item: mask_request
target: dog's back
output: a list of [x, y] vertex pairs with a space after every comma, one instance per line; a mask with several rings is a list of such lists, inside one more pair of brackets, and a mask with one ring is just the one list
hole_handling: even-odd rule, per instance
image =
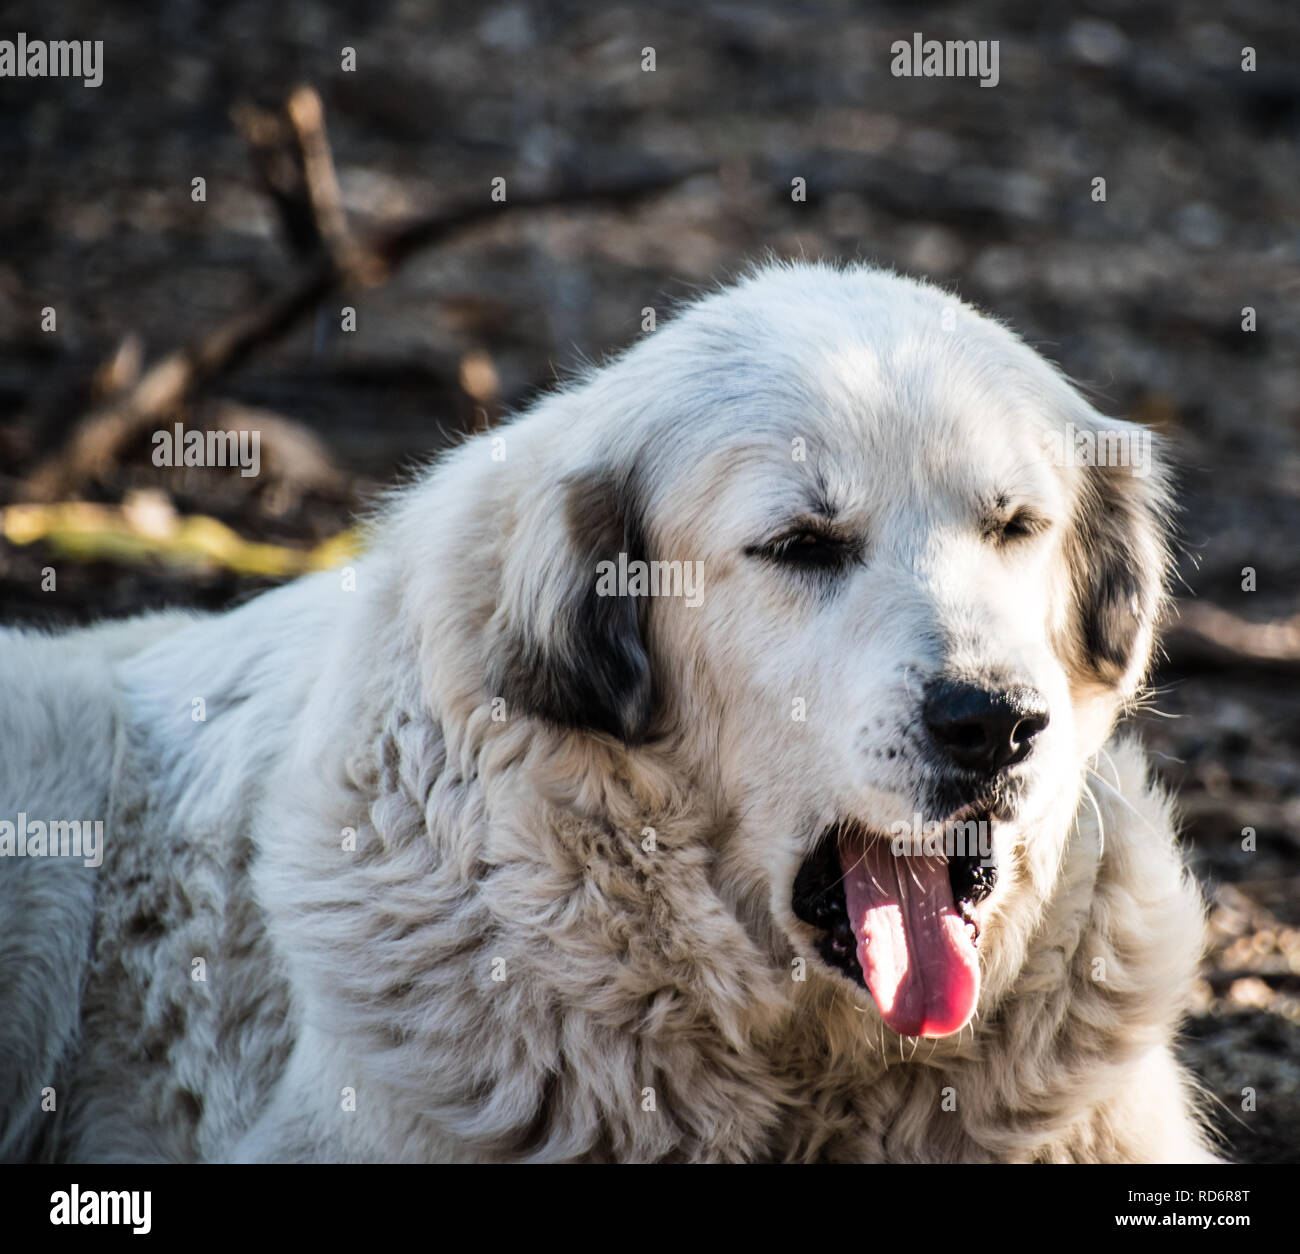
[[52, 1155], [65, 1110], [60, 1087], [79, 1035], [79, 1005], [92, 943], [97, 873], [84, 857], [26, 855], [26, 829], [55, 822], [104, 823], [107, 813], [119, 718], [112, 676], [114, 664], [183, 626], [187, 616], [170, 614], [133, 619], [59, 636], [16, 630], [0, 632], [0, 745], [0, 821], [13, 825], [13, 852], [0, 858], [0, 1075], [0, 1160], [28, 1159]]
[[249, 1110], [277, 1077], [291, 1045], [286, 985], [276, 966], [250, 878], [254, 805], [271, 757], [286, 749], [311, 669], [292, 665], [314, 642], [293, 606], [311, 604], [314, 581], [306, 580], [222, 616], [156, 615], [58, 636], [10, 631], [0, 641], [0, 745], [0, 817], [33, 832], [35, 823], [103, 824], [93, 860], [27, 845], [0, 860], [0, 1153], [3, 1159], [182, 1160], [221, 1155], [247, 1122]]

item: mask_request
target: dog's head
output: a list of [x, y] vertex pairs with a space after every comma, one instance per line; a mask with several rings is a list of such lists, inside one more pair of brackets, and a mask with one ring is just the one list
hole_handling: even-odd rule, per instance
[[629, 759], [665, 752], [727, 820], [717, 871], [739, 908], [762, 908], [817, 977], [868, 988], [886, 1025], [901, 1035], [945, 1037], [970, 1021], [984, 985], [1011, 978], [1015, 945], [1050, 892], [1089, 761], [1146, 672], [1165, 578], [1164, 480], [1146, 430], [1098, 416], [1060, 375], [1011, 333], [939, 291], [875, 271], [774, 267], [696, 305], [625, 356], [523, 421], [514, 440], [532, 471], [520, 484], [489, 637], [488, 690], [551, 725], [625, 746]]

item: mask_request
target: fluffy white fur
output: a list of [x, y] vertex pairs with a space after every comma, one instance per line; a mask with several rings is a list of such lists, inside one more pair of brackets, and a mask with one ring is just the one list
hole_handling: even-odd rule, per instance
[[[771, 266], [696, 304], [627, 353], [493, 433], [473, 439], [394, 496], [354, 568], [303, 579], [220, 616], [159, 615], [56, 637], [9, 631], [0, 648], [0, 814], [106, 819], [104, 866], [0, 857], [0, 1157], [80, 1160], [1189, 1161], [1209, 1156], [1171, 1040], [1187, 1003], [1201, 944], [1201, 904], [1177, 853], [1170, 814], [1136, 744], [1111, 732], [1147, 668], [1164, 571], [1162, 478], [1051, 463], [1044, 436], [1104, 421], [1022, 341], [943, 293], [875, 270]], [[943, 1040], [901, 1039], [886, 1030], [868, 994], [821, 961], [790, 904], [794, 874], [822, 830], [844, 815], [883, 829], [917, 809], [927, 776], [918, 733], [917, 685], [935, 673], [1015, 675], [1049, 697], [1052, 721], [1023, 767], [1017, 812], [994, 828], [1001, 878], [981, 910], [982, 996], [973, 1026]], [[829, 589], [746, 552], [785, 527], [816, 495], [864, 538], [860, 560]], [[704, 603], [595, 604], [588, 593], [613, 519], [613, 546], [704, 564]], [[989, 542], [982, 510], [1028, 501], [1051, 526], [1014, 546]]]

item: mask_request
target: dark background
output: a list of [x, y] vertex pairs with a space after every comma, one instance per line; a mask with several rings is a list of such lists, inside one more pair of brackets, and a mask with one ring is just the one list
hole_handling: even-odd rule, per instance
[[[1187, 842], [1211, 907], [1211, 951], [1185, 1044], [1238, 1160], [1295, 1160], [1300, 1139], [1300, 617], [1300, 361], [1296, 353], [1300, 203], [1300, 17], [1293, 0], [1048, 6], [1026, 2], [937, 5], [810, 3], [581, 4], [320, 2], [114, 4], [64, 0], [58, 6], [0, 7], [0, 37], [103, 39], [104, 83], [0, 78], [0, 524], [0, 613], [7, 622], [64, 623], [177, 603], [218, 609], [267, 586], [245, 553], [182, 562], [169, 538], [189, 515], [219, 519], [239, 537], [301, 552], [341, 532], [378, 489], [464, 431], [494, 422], [576, 364], [636, 339], [645, 306], [660, 313], [762, 254], [873, 260], [949, 287], [1009, 322], [1082, 384], [1104, 412], [1144, 420], [1174, 440], [1183, 463], [1180, 607], [1141, 727], [1161, 771], [1181, 795]], [[317, 262], [313, 233], [265, 191], [231, 109], [243, 102], [274, 110], [300, 82], [320, 92], [349, 226], [362, 240], [408, 216], [487, 201], [490, 179], [506, 177], [510, 198], [611, 182], [665, 181], [665, 188], [608, 202], [519, 209], [411, 255], [386, 281], [326, 294], [238, 363], [183, 395], [80, 474], [66, 474], [81, 426], [130, 394], [138, 368], [260, 306]], [[147, 434], [173, 420], [262, 429], [263, 475], [154, 469]], [[916, 31], [931, 39], [999, 39], [1001, 82], [891, 77], [889, 44]], [[75, 500], [101, 504], [100, 513], [32, 512]], [[357, 308], [357, 330], [338, 330], [342, 305]], [[42, 307], [57, 309], [57, 332], [41, 332]], [[356, 48], [357, 71], [340, 71], [342, 47]], [[206, 204], [189, 197], [194, 176], [207, 179]], [[807, 202], [790, 199], [793, 177], [807, 179]], [[1090, 199], [1093, 177], [1107, 179], [1106, 203]], [[1245, 45], [1257, 49], [1258, 70], [1241, 71]], [[1258, 590], [1242, 591], [1242, 567], [1255, 568]], [[1257, 310], [1258, 329], [1242, 331], [1242, 307]], [[656, 71], [641, 71], [644, 47], [655, 48]], [[1242, 828], [1256, 830], [1256, 851], [1241, 849]]]

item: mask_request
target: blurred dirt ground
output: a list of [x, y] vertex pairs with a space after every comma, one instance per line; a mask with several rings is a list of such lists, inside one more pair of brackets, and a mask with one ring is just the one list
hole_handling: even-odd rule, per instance
[[[311, 83], [323, 99], [344, 208], [355, 231], [485, 194], [495, 176], [518, 193], [701, 163], [706, 172], [623, 207], [575, 206], [518, 214], [416, 255], [387, 284], [325, 301], [287, 336], [175, 410], [186, 425], [247, 423], [265, 430], [262, 476], [155, 469], [140, 439], [77, 488], [76, 496], [126, 511], [144, 535], [171, 535], [179, 516], [211, 516], [243, 539], [305, 550], [340, 533], [377, 490], [466, 430], [495, 420], [575, 365], [636, 339], [645, 306], [659, 312], [763, 254], [872, 260], [932, 279], [1004, 318], [1087, 388], [1104, 412], [1145, 420], [1172, 439], [1182, 462], [1182, 597], [1253, 622], [1283, 621], [1300, 610], [1300, 359], [1297, 355], [1300, 234], [1300, 16], [1291, 0], [1083, 5], [1071, 15], [1028, 1], [931, 6], [847, 3], [543, 4], [167, 2], [108, 11], [89, 0], [65, 0], [57, 9], [8, 6], [0, 37], [104, 39], [104, 84], [96, 90], [57, 80], [0, 81], [0, 506], [24, 499], [34, 467], [60, 454], [77, 420], [136, 369], [260, 300], [302, 268], [230, 115], [239, 100], [277, 107], [296, 83]], [[1211, 950], [1184, 1050], [1215, 1100], [1233, 1158], [1293, 1162], [1300, 1156], [1300, 661], [1181, 649], [1172, 641], [1150, 705], [1136, 720], [1186, 814], [1186, 838], [1210, 904]], [[95, 557], [68, 537], [0, 545], [0, 612], [6, 622], [76, 622], [164, 605], [227, 606], [272, 583], [201, 559], [177, 566], [122, 550]], [[999, 39], [1001, 82], [890, 77], [890, 43], [916, 31], [937, 39]], [[338, 329], [342, 304], [357, 308], [356, 331]], [[190, 200], [193, 177], [207, 179], [206, 203]], [[793, 178], [807, 179], [807, 202], [791, 201]], [[1257, 49], [1258, 69], [1242, 72], [1243, 47]], [[1108, 181], [1104, 204], [1089, 197], [1094, 177]], [[356, 71], [340, 70], [343, 47], [356, 48]], [[57, 310], [57, 331], [40, 330], [45, 306]]]

